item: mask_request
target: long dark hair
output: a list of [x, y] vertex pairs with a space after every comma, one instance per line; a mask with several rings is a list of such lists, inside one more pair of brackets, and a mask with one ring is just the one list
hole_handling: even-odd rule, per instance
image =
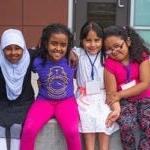
[[[103, 39], [104, 34], [103, 31], [103, 27], [98, 23], [94, 21], [89, 21], [85, 23], [82, 27], [80, 33], [80, 47], [83, 48], [83, 41], [88, 35], [88, 34], [91, 30], [94, 31], [96, 32], [94, 33], [96, 33], [98, 37]], [[103, 66], [103, 54], [102, 56], [103, 51], [102, 49], [101, 51], [101, 63]], [[103, 50], [103, 41], [102, 43], [102, 48]]]
[[129, 57], [131, 61], [135, 61], [139, 63], [143, 61], [144, 59], [144, 58], [143, 54], [145, 53], [146, 55], [150, 55], [150, 53], [148, 47], [147, 47], [145, 42], [136, 31], [132, 28], [128, 26], [122, 26], [124, 27], [118, 26], [111, 26], [104, 29], [104, 40], [109, 37], [111, 36], [115, 36], [119, 37], [125, 41], [125, 42], [130, 39], [131, 43], [131, 45], [129, 47]]
[[69, 29], [64, 25], [59, 23], [53, 23], [55, 24], [51, 24], [47, 26], [43, 29], [42, 34], [40, 41], [39, 47], [40, 51], [40, 55], [43, 60], [43, 62], [46, 62], [48, 53], [47, 47], [49, 40], [49, 39], [52, 35], [53, 34], [61, 33], [65, 34], [68, 38], [68, 41], [67, 52], [65, 56], [68, 59], [70, 51], [73, 46], [73, 36]]

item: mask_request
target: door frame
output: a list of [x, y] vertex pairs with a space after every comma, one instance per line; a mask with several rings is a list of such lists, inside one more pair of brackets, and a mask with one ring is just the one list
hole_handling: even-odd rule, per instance
[[[73, 23], [72, 25], [74, 37], [75, 42], [77, 40], [79, 35], [76, 35], [80, 33], [79, 32], [77, 28], [81, 28], [82, 25], [78, 25], [77, 26], [77, 22], [78, 24], [81, 22], [78, 23], [78, 19], [79, 20], [84, 20], [81, 18], [85, 17], [83, 18], [87, 18], [86, 13], [82, 13], [81, 11], [80, 15], [81, 14], [80, 16], [76, 14], [78, 13], [77, 10], [77, 3], [80, 1], [80, 3], [84, 3], [84, 2], [82, 2], [83, 0], [73, 0]], [[120, 11], [121, 11], [122, 7], [118, 8], [120, 7], [117, 8], [118, 12], [118, 16], [117, 16], [121, 21], [122, 17], [123, 14], [126, 20], [124, 21], [125, 20], [118, 22], [117, 26], [118, 25], [130, 25], [130, 14], [131, 0], [114, 0], [114, 4], [115, 2], [117, 6], [118, 6], [118, 2], [120, 2], [122, 5], [124, 2], [125, 6], [125, 9], [127, 10], [124, 10], [125, 12], [121, 14], [121, 12], [119, 15], [119, 10]], [[86, 1], [85, 3], [88, 2], [98, 2], [105, 1], [105, 3], [109, 3], [110, 0], [84, 0]], [[79, 8], [80, 6], [80, 10], [83, 10], [83, 8], [86, 12], [86, 6], [84, 6], [78, 5]], [[85, 19], [83, 22], [84, 22], [87, 20]], [[125, 22], [127, 23], [122, 23]]]

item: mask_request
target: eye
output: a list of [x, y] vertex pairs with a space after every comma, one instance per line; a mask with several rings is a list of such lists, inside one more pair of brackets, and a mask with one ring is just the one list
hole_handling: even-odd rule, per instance
[[16, 50], [20, 50], [22, 48], [18, 46], [15, 47]]
[[121, 44], [116, 44], [112, 47], [118, 49], [122, 49], [124, 44], [124, 40]]
[[95, 42], [100, 42], [102, 40], [98, 39], [95, 39]]
[[11, 46], [7, 46], [7, 48], [6, 46], [4, 50], [8, 51], [13, 49], [12, 48]]
[[91, 40], [90, 39], [86, 39], [86, 42], [91, 42]]
[[57, 46], [58, 44], [58, 43], [54, 41], [50, 41], [49, 44], [51, 44], [53, 46]]

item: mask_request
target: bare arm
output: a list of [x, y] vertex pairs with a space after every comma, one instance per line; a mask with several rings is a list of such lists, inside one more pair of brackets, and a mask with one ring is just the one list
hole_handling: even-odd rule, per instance
[[106, 91], [106, 93], [113, 92], [117, 92], [117, 87], [116, 80], [115, 76], [106, 69], [104, 69], [104, 79]]
[[104, 69], [104, 78], [106, 93], [106, 100], [108, 104], [113, 101], [113, 102], [118, 101], [120, 100], [120, 96], [119, 98], [117, 93], [116, 95], [117, 91], [117, 85], [115, 76], [106, 69]]
[[78, 60], [79, 62], [78, 57], [78, 56], [74, 51], [70, 51], [69, 58], [69, 62], [72, 67], [76, 67], [78, 64]]
[[117, 97], [113, 97], [113, 93], [116, 93], [117, 91], [117, 86], [115, 76], [111, 73], [105, 69], [104, 72], [104, 77], [106, 92], [106, 99], [111, 101], [113, 99], [115, 102], [111, 104], [111, 107], [112, 111], [108, 116], [106, 122], [107, 127], [110, 127], [111, 126], [113, 122], [117, 120], [120, 114], [121, 109], [120, 107], [120, 103], [117, 101], [119, 101], [118, 96], [116, 100], [115, 98]]

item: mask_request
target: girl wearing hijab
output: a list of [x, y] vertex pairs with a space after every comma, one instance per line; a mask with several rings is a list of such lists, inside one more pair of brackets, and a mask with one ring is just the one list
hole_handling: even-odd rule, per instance
[[21, 31], [14, 29], [9, 29], [4, 31], [1, 37], [0, 50], [0, 149], [5, 150], [19, 150], [20, 136], [21, 131], [22, 127], [22, 124], [24, 121], [27, 111], [29, 108], [34, 99], [34, 93], [33, 89], [31, 85], [31, 66], [34, 56], [35, 56], [34, 51], [29, 52], [26, 47], [26, 44], [23, 36]]

